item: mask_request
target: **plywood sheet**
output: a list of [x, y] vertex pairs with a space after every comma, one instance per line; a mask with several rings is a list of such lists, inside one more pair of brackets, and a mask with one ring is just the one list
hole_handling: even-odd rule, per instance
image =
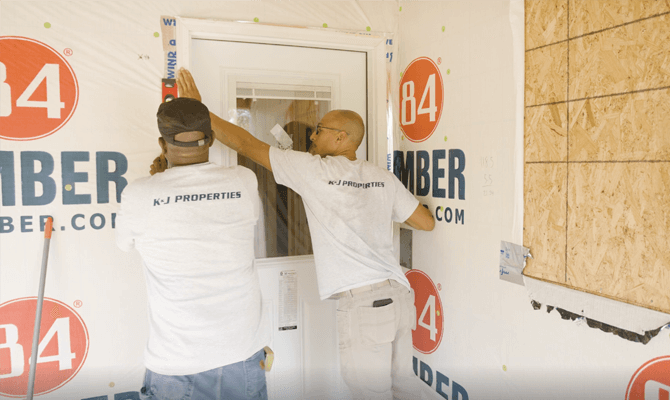
[[568, 284], [586, 291], [637, 305], [670, 313], [670, 235], [670, 163], [646, 163], [584, 163], [570, 164], [567, 268]]
[[568, 4], [568, 0], [527, 0], [525, 3], [525, 47], [527, 50], [554, 43], [567, 39], [567, 24], [568, 20], [567, 16]]
[[567, 161], [567, 103], [554, 104], [528, 108], [525, 109], [525, 144], [524, 148], [525, 152], [524, 159], [527, 162], [546, 161]]
[[[665, 15], [576, 39], [570, 41], [569, 69], [570, 83], [570, 99], [578, 100], [584, 98], [670, 86], [670, 28], [670, 15]], [[556, 62], [561, 62], [557, 57]]]
[[525, 63], [525, 102], [526, 106], [540, 105], [549, 103], [566, 101], [567, 97], [567, 74], [568, 70], [567, 59], [568, 42], [565, 42], [526, 52]]
[[566, 163], [526, 163], [525, 168], [524, 190], [525, 194], [524, 231], [524, 240], [523, 245], [530, 248], [533, 258], [529, 259], [524, 270], [524, 275], [554, 282], [565, 282], [566, 207], [566, 192], [567, 184], [566, 179], [567, 167]]
[[584, 0], [573, 0], [569, 2], [570, 10], [570, 37], [574, 37], [627, 23], [666, 12], [670, 11], [670, 1], [666, 0], [608, 0], [604, 1]]
[[570, 161], [595, 161], [670, 160], [670, 89], [653, 91], [594, 99], [570, 103]]

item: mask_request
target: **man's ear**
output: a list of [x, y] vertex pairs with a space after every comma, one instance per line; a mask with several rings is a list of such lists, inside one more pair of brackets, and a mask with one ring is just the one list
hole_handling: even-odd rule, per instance
[[344, 142], [347, 136], [347, 133], [344, 131], [338, 131], [336, 135], [336, 141], [339, 142]]
[[215, 140], [214, 134], [212, 131], [212, 134], [210, 138], [210, 142], [208, 146], [209, 147], [211, 147], [213, 144]]

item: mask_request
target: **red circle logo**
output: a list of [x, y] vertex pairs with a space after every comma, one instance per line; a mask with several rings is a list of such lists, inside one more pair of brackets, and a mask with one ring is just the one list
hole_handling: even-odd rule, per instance
[[652, 399], [657, 400], [670, 398], [670, 356], [663, 356], [651, 360], [641, 366], [635, 373], [631, 379], [628, 386], [625, 399], [628, 400], [647, 400]]
[[[37, 360], [34, 394], [39, 395], [51, 392], [66, 384], [78, 373], [86, 360], [89, 344], [89, 338], [86, 326], [80, 316], [69, 306], [57, 300], [45, 298], [43, 305]], [[36, 297], [13, 299], [0, 306], [0, 395], [11, 397], [24, 397], [27, 393], [35, 316], [37, 301]]]
[[439, 122], [443, 106], [443, 81], [437, 65], [428, 57], [420, 57], [411, 62], [403, 73], [400, 85], [400, 127], [407, 138], [413, 142], [422, 142], [429, 138], [435, 130]]
[[413, 343], [414, 348], [418, 351], [425, 354], [433, 353], [439, 346], [441, 342], [443, 334], [443, 313], [441, 300], [437, 290], [432, 280], [425, 272], [418, 270], [411, 270], [407, 272], [406, 276], [411, 286], [415, 293], [415, 303], [417, 319], [416, 328], [412, 333]]
[[57, 131], [67, 123], [73, 114], [78, 102], [78, 84], [75, 74], [68, 62], [57, 51], [45, 44], [29, 38], [5, 36], [0, 38], [0, 138], [11, 140], [32, 140], [45, 137]]

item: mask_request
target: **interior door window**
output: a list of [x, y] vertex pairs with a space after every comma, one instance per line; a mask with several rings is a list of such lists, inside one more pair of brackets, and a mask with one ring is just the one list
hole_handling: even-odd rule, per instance
[[[331, 109], [330, 92], [323, 89], [286, 91], [272, 90], [265, 91], [245, 89], [238, 84], [237, 97], [237, 124], [253, 134], [261, 140], [273, 146], [281, 147], [270, 131], [278, 123], [293, 141], [292, 146], [285, 146], [296, 151], [307, 151], [311, 143], [309, 139], [319, 120]], [[301, 197], [289, 188], [276, 183], [272, 173], [254, 162], [238, 154], [237, 163], [252, 170], [257, 176], [262, 205], [262, 209], [256, 236], [256, 258], [295, 256], [313, 254], [308, 224]]]

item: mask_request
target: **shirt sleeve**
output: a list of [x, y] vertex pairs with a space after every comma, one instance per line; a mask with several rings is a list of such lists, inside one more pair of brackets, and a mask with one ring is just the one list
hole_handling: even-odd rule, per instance
[[302, 196], [309, 183], [309, 176], [314, 177], [313, 172], [322, 168], [321, 157], [304, 152], [289, 150], [281, 150], [274, 147], [270, 147], [269, 155], [273, 174], [276, 182], [290, 188]]
[[393, 213], [392, 217], [395, 222], [405, 222], [414, 212], [419, 204], [419, 201], [404, 186], [395, 175], [389, 173], [392, 177], [395, 193], [393, 207]]
[[131, 251], [135, 246], [135, 231], [133, 227], [133, 223], [135, 219], [133, 211], [136, 207], [131, 194], [133, 191], [133, 185], [131, 184], [124, 189], [121, 196], [121, 207], [116, 219], [116, 226], [115, 230], [116, 236], [116, 243], [119, 248], [124, 251]]

